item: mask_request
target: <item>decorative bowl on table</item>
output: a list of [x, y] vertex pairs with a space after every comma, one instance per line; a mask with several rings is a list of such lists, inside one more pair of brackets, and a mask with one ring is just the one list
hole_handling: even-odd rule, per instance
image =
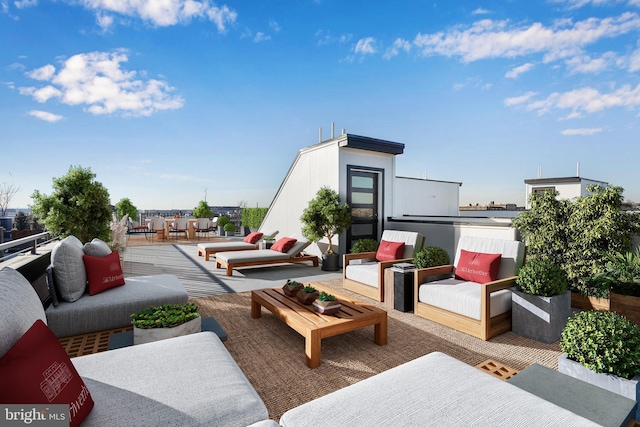
[[301, 283], [293, 280], [288, 279], [282, 289], [285, 295], [289, 296], [290, 297], [296, 297], [297, 293], [305, 286]]
[[319, 292], [313, 287], [309, 285], [302, 287], [296, 295], [297, 298], [300, 303], [306, 305], [311, 305], [315, 299], [319, 297]]

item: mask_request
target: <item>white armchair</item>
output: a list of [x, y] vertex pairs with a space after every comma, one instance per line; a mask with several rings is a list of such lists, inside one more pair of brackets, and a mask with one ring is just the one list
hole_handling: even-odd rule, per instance
[[376, 252], [371, 252], [351, 254], [345, 254], [343, 262], [343, 287], [347, 289], [379, 301], [384, 301], [384, 270], [397, 263], [412, 261], [416, 252], [423, 248], [424, 240], [424, 236], [416, 232], [393, 230], [385, 230], [380, 240], [390, 242], [400, 242], [404, 243], [404, 251], [401, 258], [390, 261], [377, 262], [376, 257]]
[[[452, 265], [416, 270], [414, 278], [414, 312], [418, 315], [485, 340], [510, 330], [511, 326], [511, 287], [515, 286], [515, 280], [519, 269], [523, 264], [525, 256], [525, 246], [522, 242], [506, 240], [462, 236], [458, 242], [454, 264]], [[486, 279], [484, 284], [454, 275], [460, 263], [462, 250], [483, 254], [500, 254], [500, 265], [494, 280]], [[472, 264], [469, 272], [481, 274], [483, 269]], [[450, 277], [443, 279], [443, 275]]]

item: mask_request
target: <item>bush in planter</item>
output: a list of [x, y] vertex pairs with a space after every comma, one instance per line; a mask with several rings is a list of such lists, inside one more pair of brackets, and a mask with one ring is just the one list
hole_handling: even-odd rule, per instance
[[374, 239], [366, 238], [364, 239], [360, 239], [356, 241], [353, 245], [351, 249], [351, 253], [357, 253], [376, 252], [380, 243]]
[[222, 215], [218, 217], [217, 224], [218, 227], [222, 227], [224, 230], [224, 226], [229, 223], [231, 222], [229, 218], [223, 215]]
[[422, 249], [416, 253], [414, 261], [415, 266], [420, 269], [446, 265], [450, 264], [450, 258], [447, 252], [443, 249], [439, 247], [433, 246], [429, 246]]
[[236, 228], [234, 224], [230, 222], [229, 222], [225, 224], [223, 228], [225, 232], [235, 232]]
[[633, 252], [627, 252], [626, 254], [618, 253], [609, 253], [605, 255], [609, 261], [602, 272], [594, 276], [594, 280], [602, 287], [603, 291], [609, 289], [613, 292], [619, 294], [640, 297], [640, 248]]
[[594, 372], [612, 374], [624, 378], [629, 379], [640, 372], [640, 327], [624, 317], [613, 312], [595, 311], [584, 311], [577, 313], [570, 317], [562, 332], [560, 342], [561, 350], [566, 353], [568, 358], [581, 364]]
[[518, 289], [527, 294], [548, 297], [567, 293], [567, 275], [561, 268], [551, 262], [539, 260], [534, 260], [526, 263], [520, 268], [516, 282]]
[[133, 326], [141, 329], [162, 328], [171, 328], [180, 325], [196, 318], [200, 317], [197, 306], [191, 302], [184, 305], [174, 304], [167, 304], [160, 306], [152, 306], [137, 313], [131, 315]]

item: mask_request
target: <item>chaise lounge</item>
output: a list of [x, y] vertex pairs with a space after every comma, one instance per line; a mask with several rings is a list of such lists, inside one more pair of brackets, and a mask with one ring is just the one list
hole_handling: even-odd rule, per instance
[[266, 237], [273, 237], [279, 232], [277, 231], [264, 233], [260, 232], [255, 232], [251, 233], [244, 238], [243, 241], [228, 241], [224, 242], [202, 243], [197, 245], [198, 251], [198, 256], [205, 256], [205, 261], [209, 261], [211, 255], [220, 252], [242, 251], [247, 250], [259, 250], [259, 242]]
[[280, 239], [269, 249], [233, 252], [220, 252], [216, 253], [216, 268], [226, 267], [226, 276], [232, 276], [233, 269], [239, 267], [304, 262], [310, 261], [315, 268], [319, 265], [318, 256], [306, 254], [302, 251], [311, 243], [300, 236], [293, 237], [285, 237]]

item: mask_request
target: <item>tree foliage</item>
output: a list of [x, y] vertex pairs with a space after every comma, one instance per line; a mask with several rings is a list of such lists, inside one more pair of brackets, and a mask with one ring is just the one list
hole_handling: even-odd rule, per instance
[[109, 194], [102, 184], [95, 180], [95, 174], [91, 172], [90, 168], [72, 167], [65, 176], [53, 179], [53, 193], [49, 196], [41, 193], [36, 189], [32, 195], [33, 203], [31, 209], [34, 214], [41, 218], [47, 230], [54, 236], [65, 237], [73, 234], [84, 243], [96, 237], [109, 242], [111, 233], [109, 226], [112, 216], [109, 204]]
[[247, 227], [254, 228], [259, 228], [263, 220], [267, 213], [268, 208], [262, 208], [258, 207], [254, 208], [250, 208], [244, 207], [242, 210], [242, 216], [241, 221], [242, 225]]
[[315, 198], [311, 200], [300, 218], [303, 224], [302, 232], [303, 236], [311, 241], [316, 242], [326, 236], [329, 243], [326, 253], [333, 253], [332, 246], [332, 238], [336, 235], [340, 234], [350, 227], [352, 221], [349, 206], [345, 204], [341, 204], [339, 196], [335, 191], [327, 187], [322, 187], [317, 193]]
[[621, 211], [623, 188], [615, 186], [590, 185], [586, 189], [592, 194], [569, 201], [556, 199], [558, 192], [548, 191], [541, 194], [531, 193], [531, 209], [518, 215], [513, 221], [513, 225], [519, 230], [528, 248], [527, 260], [545, 260], [560, 266], [567, 274], [570, 286], [584, 295], [603, 297], [608, 296], [606, 291], [594, 283], [594, 277], [604, 269], [607, 263], [607, 253], [624, 252], [630, 249], [633, 236], [640, 231], [640, 214]]
[[133, 205], [129, 198], [123, 198], [118, 202], [117, 202], [115, 206], [117, 217], [119, 219], [123, 218], [127, 214], [131, 220], [137, 220], [138, 216], [138, 211], [137, 207]]
[[202, 200], [201, 200], [195, 208], [194, 208], [192, 213], [194, 217], [199, 218], [211, 218], [212, 216], [212, 212], [208, 205], [206, 201]]

